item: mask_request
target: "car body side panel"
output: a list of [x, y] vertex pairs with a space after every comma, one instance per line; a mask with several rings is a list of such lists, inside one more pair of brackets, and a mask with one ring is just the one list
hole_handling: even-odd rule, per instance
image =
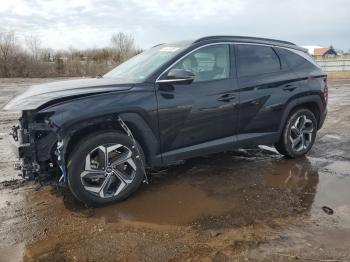
[[293, 108], [304, 103], [309, 103], [315, 101], [315, 97], [312, 97], [313, 91], [320, 90], [320, 84], [318, 80], [309, 78], [309, 75], [317, 75], [322, 74], [322, 70], [310, 65], [306, 67], [298, 68], [295, 71], [290, 68], [282, 55], [278, 52], [282, 66], [282, 70], [278, 72], [254, 76], [242, 77], [238, 78], [240, 94], [240, 109], [239, 113], [240, 123], [237, 140], [239, 146], [247, 146], [257, 144], [272, 144], [278, 141], [286, 119]]
[[[138, 112], [146, 118], [148, 117], [148, 113], [156, 112], [156, 106], [153, 88], [149, 86], [149, 88], [145, 87], [134, 87], [128, 91], [123, 91], [111, 92], [107, 94], [98, 94], [65, 101], [43, 109], [38, 112], [39, 113], [53, 114], [50, 118], [57, 126], [64, 128], [73, 124], [90, 118], [117, 113], [121, 111], [133, 111]], [[152, 121], [148, 122], [152, 124]]]
[[300, 85], [300, 79], [292, 72], [286, 69], [279, 72], [260, 75], [238, 78], [240, 94], [239, 119], [238, 143], [241, 147], [252, 143], [257, 144], [271, 144], [277, 141], [279, 137], [279, 132], [280, 122], [287, 105], [291, 100], [299, 96], [307, 95], [309, 89]]
[[[274, 48], [279, 54], [281, 58], [285, 60], [286, 64], [289, 66], [291, 71], [300, 79], [299, 84], [303, 89], [307, 89], [308, 93], [298, 97], [295, 101], [291, 101], [290, 104], [294, 104], [311, 103], [317, 105], [320, 115], [319, 124], [318, 129], [322, 126], [325, 117], [327, 113], [327, 102], [323, 96], [324, 92], [328, 92], [327, 81], [326, 82], [327, 75], [323, 71], [313, 60], [313, 59], [306, 54], [301, 54], [305, 58], [303, 63], [297, 66], [293, 66], [290, 62], [287, 57], [288, 53], [285, 49], [281, 48]], [[296, 53], [300, 53], [300, 51], [292, 50], [287, 50], [290, 52]], [[283, 114], [287, 115], [288, 111]], [[283, 125], [284, 121], [280, 124]]]
[[[284, 107], [291, 97], [303, 92], [308, 91], [300, 89], [299, 81], [291, 72], [285, 72], [281, 73], [277, 73], [255, 76], [246, 77], [238, 79], [240, 88], [240, 119], [239, 134], [250, 133], [256, 133], [277, 132]], [[283, 89], [288, 86], [296, 87], [293, 91], [287, 91]]]
[[232, 136], [235, 131], [235, 124], [237, 124], [237, 119], [238, 113], [235, 109], [237, 101], [223, 102], [217, 100], [222, 96], [228, 93], [236, 94], [235, 85], [233, 79], [210, 81], [203, 83], [195, 83], [188, 85], [175, 85], [171, 87], [167, 87], [166, 91], [164, 87], [159, 86], [157, 91], [157, 96], [159, 107], [159, 125], [162, 144], [162, 151], [165, 152], [198, 144], [213, 140]]
[[[234, 59], [232, 45], [224, 43], [229, 47], [230, 61], [230, 73], [227, 79], [208, 80], [195, 82], [186, 85], [172, 84], [156, 84], [156, 92], [158, 105], [159, 127], [160, 132], [161, 148], [164, 158], [173, 158], [177, 153], [179, 158], [186, 158], [197, 155], [203, 149], [214, 150], [221, 147], [224, 148], [228, 146], [232, 148], [235, 138], [234, 134], [236, 133], [238, 125], [238, 114], [237, 105], [239, 102], [239, 94], [237, 91], [237, 84], [234, 72]], [[165, 71], [161, 72], [160, 79], [164, 79], [171, 66], [169, 65]], [[193, 49], [205, 47], [207, 45], [194, 45]], [[231, 97], [231, 99], [223, 100], [223, 97]]]
[[81, 129], [101, 123], [115, 122], [117, 124], [117, 117], [122, 116], [124, 121], [131, 124], [137, 131], [141, 137], [145, 138], [147, 145], [147, 149], [151, 155], [152, 161], [157, 162], [161, 161], [155, 157], [159, 154], [159, 139], [157, 113], [157, 105], [155, 97], [153, 84], [141, 84], [128, 91], [102, 94], [79, 98], [72, 101], [66, 101], [41, 110], [37, 113], [49, 116], [47, 118], [51, 125], [55, 127], [60, 137], [71, 137], [73, 134]]

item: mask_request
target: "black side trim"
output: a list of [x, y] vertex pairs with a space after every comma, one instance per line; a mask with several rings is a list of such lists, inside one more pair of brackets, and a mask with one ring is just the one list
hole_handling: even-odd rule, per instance
[[234, 143], [236, 139], [236, 136], [231, 136], [229, 137], [222, 138], [199, 144], [170, 151], [166, 152], [162, 154], [164, 164], [169, 164], [179, 160], [205, 155], [207, 155], [227, 150], [228, 151], [234, 149]]
[[269, 132], [265, 133], [251, 133], [241, 134], [237, 135], [237, 143], [235, 144], [235, 148], [250, 147], [260, 145], [271, 145], [277, 142], [279, 139], [280, 134], [277, 132]]

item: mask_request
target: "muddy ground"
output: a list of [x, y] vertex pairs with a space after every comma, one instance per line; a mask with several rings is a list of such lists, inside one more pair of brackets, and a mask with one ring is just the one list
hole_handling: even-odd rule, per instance
[[[15, 121], [16, 113], [0, 112], [0, 261], [203, 261], [350, 261], [350, 80], [329, 80], [329, 115], [323, 128], [319, 133], [313, 149], [304, 159], [287, 160], [268, 147], [213, 155], [189, 160], [183, 164], [152, 172], [153, 183], [144, 186], [129, 199], [121, 203], [98, 209], [90, 209], [77, 202], [67, 190], [48, 185], [36, 191], [37, 183], [20, 181], [12, 167], [15, 160], [5, 140], [8, 129]], [[24, 85], [48, 81], [52, 79], [0, 79], [0, 108], [16, 91], [24, 89]], [[322, 210], [324, 206], [332, 208], [334, 214], [328, 214]]]

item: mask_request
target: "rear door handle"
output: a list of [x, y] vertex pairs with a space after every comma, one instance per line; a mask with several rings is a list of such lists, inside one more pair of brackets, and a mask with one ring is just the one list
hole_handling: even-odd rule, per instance
[[225, 102], [229, 102], [237, 97], [235, 96], [237, 95], [230, 94], [226, 94], [224, 95], [219, 98], [218, 97], [218, 101]]
[[297, 87], [298, 86], [290, 85], [285, 85], [287, 86], [283, 87], [283, 90], [288, 91], [294, 91]]

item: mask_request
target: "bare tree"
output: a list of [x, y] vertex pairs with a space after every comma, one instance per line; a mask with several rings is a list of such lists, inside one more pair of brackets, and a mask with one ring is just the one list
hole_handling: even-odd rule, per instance
[[118, 63], [122, 62], [131, 56], [134, 52], [135, 51], [134, 38], [132, 35], [129, 35], [122, 32], [119, 32], [119, 33], [112, 35], [111, 39], [112, 45], [113, 47], [116, 52], [116, 59]]
[[41, 45], [41, 41], [39, 37], [34, 35], [30, 35], [25, 38], [25, 39], [27, 47], [31, 55], [34, 62], [37, 63], [38, 63], [41, 58], [42, 50]]
[[10, 70], [13, 59], [16, 55], [16, 50], [15, 37], [15, 33], [11, 31], [12, 32], [0, 32], [0, 67], [1, 75], [8, 77], [10, 76]]
[[71, 48], [67, 50], [56, 51], [51, 49], [41, 47], [41, 41], [37, 36], [31, 35], [25, 37], [24, 48], [14, 32], [0, 31], [0, 77], [42, 77], [65, 76], [95, 76], [99, 74], [103, 74], [110, 70], [117, 65], [129, 58], [142, 51], [135, 48], [133, 36], [122, 33], [115, 34], [111, 37], [112, 47], [87, 49], [83, 50]]

